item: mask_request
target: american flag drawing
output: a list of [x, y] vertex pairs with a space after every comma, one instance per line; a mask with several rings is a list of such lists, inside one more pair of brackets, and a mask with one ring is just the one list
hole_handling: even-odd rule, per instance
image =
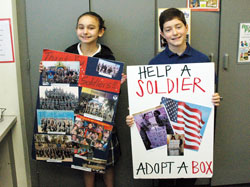
[[190, 103], [178, 101], [169, 98], [163, 97], [162, 96], [161, 104], [164, 104], [167, 110], [168, 115], [172, 124], [172, 126], [176, 134], [184, 134], [185, 138], [185, 141], [184, 148], [198, 151], [201, 143], [202, 138], [206, 123], [208, 119], [211, 110], [212, 109], [204, 106], [196, 105]]

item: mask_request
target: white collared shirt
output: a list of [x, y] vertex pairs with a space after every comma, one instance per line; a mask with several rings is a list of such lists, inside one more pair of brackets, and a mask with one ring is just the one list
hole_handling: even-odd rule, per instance
[[[93, 56], [101, 51], [101, 46], [98, 42], [98, 47], [97, 51], [90, 57], [94, 57]], [[82, 55], [83, 55], [83, 54], [80, 47], [81, 43], [78, 43], [77, 48], [79, 54]]]

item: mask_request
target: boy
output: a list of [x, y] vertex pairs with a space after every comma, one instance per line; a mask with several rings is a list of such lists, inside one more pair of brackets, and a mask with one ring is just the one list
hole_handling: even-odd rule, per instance
[[[169, 8], [161, 13], [159, 20], [160, 27], [161, 31], [161, 36], [166, 40], [167, 44], [165, 50], [160, 53], [152, 59], [149, 63], [149, 65], [164, 64], [168, 64], [191, 63], [195, 63], [210, 62], [209, 58], [204, 54], [192, 48], [186, 41], [186, 37], [188, 29], [185, 18], [183, 12], [175, 8]], [[159, 180], [159, 186], [193, 186], [196, 180], [194, 179], [180, 179], [176, 180]], [[220, 102], [220, 97], [218, 93], [214, 93], [212, 97], [212, 101], [215, 106], [219, 106]], [[134, 124], [133, 116], [126, 116], [126, 124], [130, 127]], [[171, 183], [175, 183], [176, 185], [172, 184]]]

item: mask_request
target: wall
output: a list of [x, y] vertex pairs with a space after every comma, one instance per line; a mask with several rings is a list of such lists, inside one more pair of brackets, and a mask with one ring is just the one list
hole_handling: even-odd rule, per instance
[[[15, 63], [20, 66], [22, 74], [21, 78], [22, 83], [17, 86], [23, 85], [23, 95], [28, 96], [21, 99], [24, 103], [25, 113], [20, 115], [27, 121], [25, 124], [30, 152], [32, 142], [34, 110], [37, 96], [38, 84], [38, 68], [42, 53], [42, 48], [49, 48], [63, 51], [68, 46], [77, 41], [74, 29], [76, 18], [83, 12], [90, 10], [96, 11], [104, 17], [107, 28], [106, 32], [101, 42], [111, 47], [117, 60], [125, 62], [125, 66], [139, 64], [145, 64], [155, 55], [156, 37], [156, 22], [155, 13], [158, 7], [186, 7], [186, 0], [159, 0], [155, 1], [141, 0], [136, 1], [132, 0], [123, 1], [111, 0], [76, 0], [73, 2], [66, 0], [43, 1], [25, 0], [18, 0], [18, 23], [19, 29], [18, 36], [22, 39], [18, 41], [22, 46], [20, 54], [21, 64]], [[122, 87], [119, 102], [117, 118], [118, 134], [121, 143], [122, 155], [116, 167], [116, 186], [123, 187], [131, 186], [144, 187], [156, 185], [156, 181], [150, 180], [133, 180], [131, 155], [130, 134], [129, 128], [125, 124], [125, 118], [128, 113], [127, 91], [126, 82]], [[197, 49], [208, 55], [213, 52], [216, 64], [217, 64], [219, 49], [220, 12], [192, 12], [192, 36], [191, 45]], [[49, 186], [53, 184], [56, 186], [83, 186], [83, 175], [81, 171], [71, 169], [47, 163], [37, 162], [30, 159], [33, 186]], [[100, 187], [104, 186], [102, 178], [98, 176], [96, 186]], [[8, 73], [3, 72], [5, 76]], [[203, 183], [204, 180], [199, 182]], [[225, 133], [223, 128], [223, 134]]]
[[8, 108], [3, 115], [13, 115], [17, 116], [17, 123], [12, 130], [12, 137], [14, 153], [15, 165], [17, 181], [18, 186], [30, 186], [29, 162], [26, 158], [28, 157], [27, 152], [27, 144], [24, 127], [24, 119], [25, 118], [21, 117], [24, 109], [23, 110], [22, 94], [20, 80], [21, 82], [20, 72], [19, 65], [20, 67], [19, 52], [19, 47], [17, 33], [17, 23], [15, 22], [16, 18], [16, 5], [14, 0], [13, 1], [10, 0], [0, 1], [0, 18], [11, 18], [12, 24], [11, 22], [12, 27], [13, 39], [14, 43], [15, 63], [0, 63], [0, 107]]

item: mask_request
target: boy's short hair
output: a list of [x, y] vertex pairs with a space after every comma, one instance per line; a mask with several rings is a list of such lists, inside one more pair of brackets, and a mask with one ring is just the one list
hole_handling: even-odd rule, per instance
[[183, 12], [178, 9], [174, 8], [171, 8], [164, 10], [161, 14], [159, 18], [159, 22], [161, 31], [163, 32], [163, 26], [165, 22], [170, 21], [176, 18], [183, 22], [183, 23], [186, 27], [186, 20]]

